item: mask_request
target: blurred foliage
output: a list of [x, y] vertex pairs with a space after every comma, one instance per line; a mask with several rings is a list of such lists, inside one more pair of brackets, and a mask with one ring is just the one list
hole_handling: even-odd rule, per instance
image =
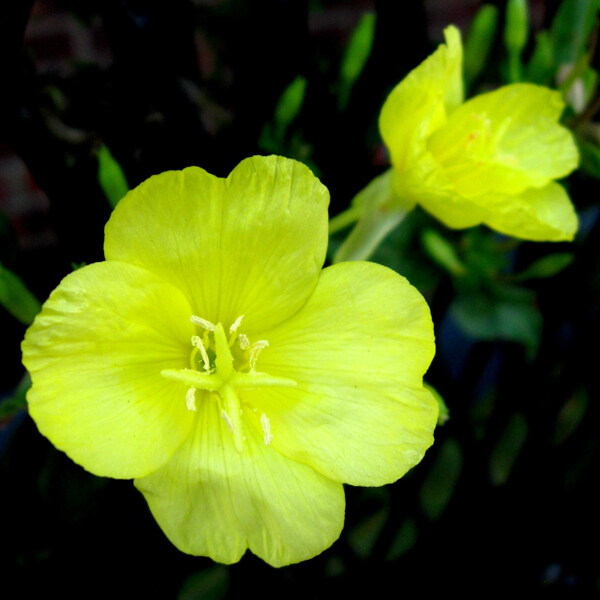
[[102, 145], [97, 149], [98, 167], [98, 181], [111, 207], [114, 208], [123, 196], [130, 190], [124, 173], [120, 165], [112, 155], [109, 149], [106, 145]]
[[[79, 468], [45, 441], [22, 409], [29, 381], [20, 364], [19, 343], [41, 300], [73, 268], [102, 259], [103, 228], [111, 209], [128, 189], [154, 173], [196, 164], [223, 176], [246, 155], [276, 152], [307, 162], [330, 188], [332, 217], [348, 207], [349, 200], [389, 166], [377, 130], [378, 113], [386, 94], [441, 41], [428, 38], [446, 25], [433, 2], [238, 1], [202, 2], [178, 0], [158, 6], [125, 0], [117, 2], [54, 0], [43, 9], [68, 21], [82, 35], [101, 40], [105, 59], [67, 57], [61, 64], [43, 44], [21, 43], [33, 2], [7, 3], [0, 18], [4, 91], [0, 105], [0, 138], [18, 155], [49, 201], [47, 240], [27, 245], [18, 241], [38, 224], [0, 215], [0, 279], [0, 327], [5, 358], [0, 379], [1, 594], [11, 599], [55, 591], [65, 598], [105, 593], [113, 596], [219, 600], [247, 595], [326, 598], [344, 593], [354, 595], [368, 582], [369, 593], [385, 592], [391, 584], [403, 593], [487, 590], [531, 593], [600, 592], [597, 558], [591, 551], [599, 534], [596, 481], [600, 458], [596, 338], [600, 328], [600, 202], [600, 141], [597, 38], [600, 3], [596, 0], [531, 3], [499, 0], [487, 4], [457, 3], [461, 23], [470, 22], [465, 39], [465, 77], [469, 96], [517, 80], [560, 88], [569, 104], [563, 120], [575, 133], [581, 152], [581, 169], [566, 182], [580, 215], [581, 230], [573, 244], [539, 244], [508, 239], [483, 228], [452, 232], [417, 208], [386, 236], [372, 258], [406, 276], [430, 301], [439, 350], [427, 378], [439, 395], [443, 413], [434, 444], [422, 463], [394, 485], [372, 489], [347, 488], [346, 527], [338, 543], [313, 561], [275, 570], [249, 555], [232, 567], [178, 553], [163, 536], [131, 483], [97, 478]], [[330, 259], [345, 235], [341, 230], [331, 236]]]
[[344, 110], [348, 103], [351, 90], [364, 68], [371, 51], [374, 39], [376, 19], [374, 13], [363, 14], [350, 39], [341, 62], [339, 78], [339, 101], [338, 103], [340, 110]]
[[498, 11], [497, 7], [489, 4], [485, 4], [477, 12], [472, 21], [465, 39], [464, 46], [464, 70], [465, 86], [468, 89], [473, 81], [481, 74], [486, 63], [489, 58], [492, 48], [498, 25]]
[[27, 325], [31, 324], [35, 316], [39, 311], [41, 307], [40, 303], [28, 289], [20, 278], [14, 273], [7, 269], [0, 263], [0, 304], [18, 320]]

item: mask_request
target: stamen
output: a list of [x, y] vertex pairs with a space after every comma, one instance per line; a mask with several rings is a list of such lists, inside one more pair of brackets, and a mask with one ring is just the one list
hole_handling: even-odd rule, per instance
[[186, 394], [186, 406], [188, 410], [193, 412], [197, 411], [195, 394], [196, 390], [196, 388], [192, 387], [190, 388], [189, 388]]
[[268, 340], [259, 340], [252, 344], [250, 349], [249, 360], [250, 370], [255, 370], [256, 361], [259, 353], [263, 349], [269, 346]]
[[229, 329], [229, 333], [231, 334], [237, 331], [238, 328], [241, 323], [241, 322], [244, 317], [244, 315], [240, 315], [230, 327]]
[[239, 334], [238, 338], [239, 340], [240, 349], [243, 350], [247, 350], [245, 349], [249, 348], [250, 344], [248, 337], [244, 334]]
[[271, 433], [270, 426], [270, 422], [266, 414], [262, 412], [260, 419], [261, 424], [264, 435], [264, 441], [265, 445], [269, 446], [271, 444], [273, 437]]
[[201, 355], [204, 365], [205, 370], [210, 373], [210, 369], [211, 371], [209, 358], [202, 340], [199, 336], [192, 336], [191, 340], [193, 347], [197, 348]]
[[245, 315], [240, 315], [230, 327], [229, 330], [229, 334], [228, 344], [230, 348], [233, 346], [238, 336], [237, 330], [244, 316]]
[[232, 422], [229, 416], [225, 411], [224, 409], [221, 409], [221, 416], [224, 420], [225, 421], [227, 426], [231, 433], [234, 433], [234, 427]]
[[197, 316], [193, 315], [190, 317], [190, 321], [195, 324], [209, 331], [215, 331], [216, 327], [216, 325], [215, 325], [209, 321]]

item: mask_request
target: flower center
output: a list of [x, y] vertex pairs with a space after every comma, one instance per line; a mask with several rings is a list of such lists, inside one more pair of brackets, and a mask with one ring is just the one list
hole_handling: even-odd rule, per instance
[[[191, 321], [200, 329], [199, 334], [191, 337], [190, 368], [162, 370], [161, 374], [166, 378], [186, 384], [188, 388], [186, 395], [186, 405], [189, 411], [197, 411], [196, 396], [197, 390], [205, 390], [217, 400], [221, 416], [232, 434], [236, 451], [241, 452], [243, 448], [243, 411], [247, 408], [255, 409], [246, 402], [239, 401], [239, 389], [276, 386], [291, 387], [296, 385], [295, 381], [279, 377], [274, 377], [256, 370], [256, 362], [261, 351], [269, 345], [265, 339], [251, 343], [246, 335], [238, 332], [243, 316], [236, 319], [230, 327], [227, 335], [221, 323], [214, 324], [200, 317], [192, 316]], [[270, 445], [273, 437], [271, 432], [270, 421], [265, 413], [262, 413], [260, 419], [265, 445]]]

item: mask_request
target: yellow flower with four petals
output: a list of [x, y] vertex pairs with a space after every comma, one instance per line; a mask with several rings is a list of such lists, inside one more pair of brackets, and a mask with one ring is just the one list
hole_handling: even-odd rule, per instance
[[342, 484], [376, 486], [395, 481], [419, 461], [432, 442], [438, 406], [421, 381], [434, 355], [433, 325], [425, 300], [402, 276], [382, 266], [366, 262], [346, 263], [322, 269], [327, 243], [327, 190], [306, 167], [292, 160], [272, 156], [247, 158], [224, 180], [195, 167], [154, 176], [129, 193], [118, 205], [106, 226], [105, 261], [83, 267], [67, 276], [50, 296], [24, 338], [22, 355], [33, 380], [28, 396], [29, 410], [41, 432], [82, 467], [100, 476], [133, 479], [165, 534], [181, 551], [232, 564], [248, 549], [276, 567], [310, 558], [332, 545], [342, 530], [345, 504]]

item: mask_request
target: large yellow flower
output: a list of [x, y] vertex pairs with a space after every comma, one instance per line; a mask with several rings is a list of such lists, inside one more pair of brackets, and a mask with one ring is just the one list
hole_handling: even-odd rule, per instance
[[105, 260], [69, 274], [52, 294], [27, 333], [23, 346], [24, 361], [33, 379], [28, 398], [30, 412], [42, 433], [75, 461], [96, 475], [134, 479], [163, 531], [180, 550], [232, 564], [248, 549], [276, 567], [310, 558], [331, 545], [340, 534], [344, 516], [343, 484], [375, 486], [395, 481], [419, 461], [432, 442], [438, 407], [421, 380], [434, 354], [433, 328], [428, 308], [420, 294], [395, 272], [372, 263], [348, 263], [322, 269], [327, 241], [328, 191], [303, 164], [279, 157], [254, 157], [241, 162], [225, 180], [194, 167], [153, 177], [129, 193], [118, 205], [106, 227]]
[[483, 223], [500, 232], [519, 238], [538, 241], [572, 240], [579, 224], [568, 194], [555, 180], [566, 176], [578, 166], [578, 153], [571, 133], [558, 122], [565, 105], [560, 93], [541, 86], [525, 83], [508, 85], [463, 102], [462, 67], [462, 49], [459, 30], [450, 25], [445, 31], [446, 42], [396, 86], [385, 102], [379, 120], [381, 134], [390, 152], [393, 169], [393, 189], [398, 203], [408, 207], [417, 203], [451, 228], [464, 228]]

